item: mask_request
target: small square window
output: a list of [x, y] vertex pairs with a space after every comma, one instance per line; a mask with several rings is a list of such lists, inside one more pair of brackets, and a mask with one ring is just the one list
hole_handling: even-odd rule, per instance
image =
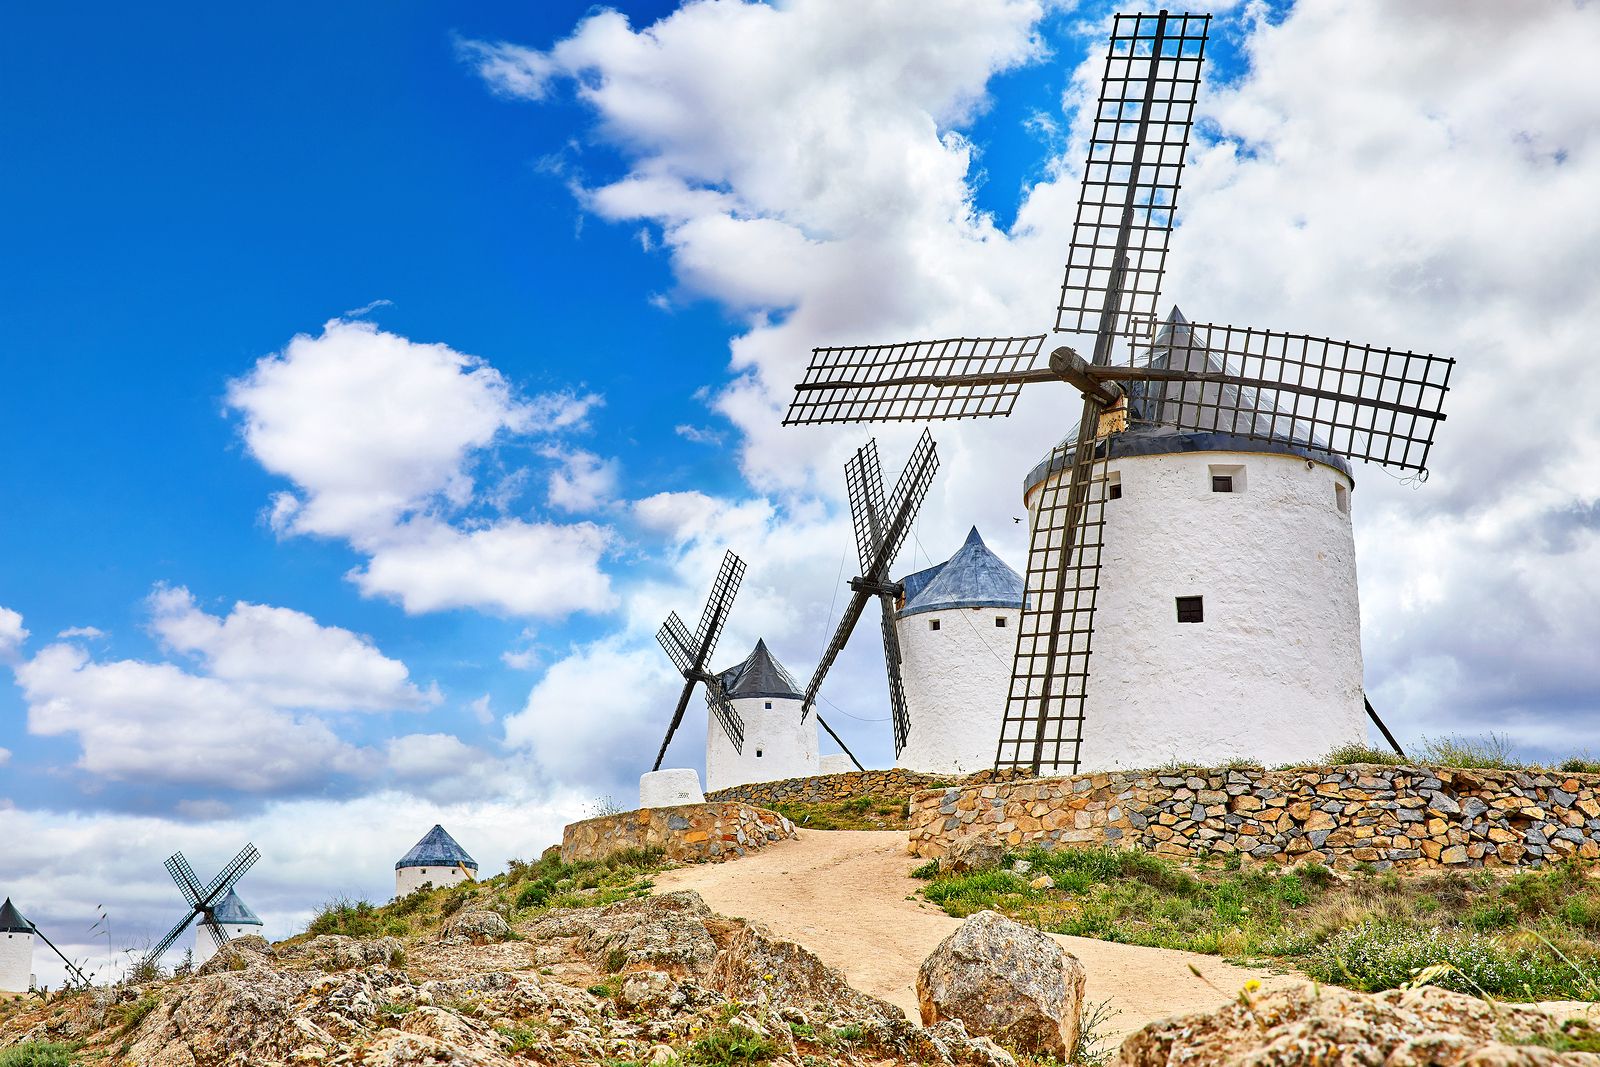
[[1349, 491], [1343, 484], [1335, 484], [1335, 500], [1337, 509], [1341, 513], [1348, 513], [1349, 509]]
[[940, 620], [934, 619], [930, 621], [929, 628], [933, 631], [938, 631], [940, 628]]
[[764, 708], [767, 710], [771, 710], [773, 706], [772, 701], [768, 701], [764, 703]]
[[1211, 492], [1216, 493], [1241, 494], [1247, 491], [1245, 466], [1238, 464], [1210, 464], [1207, 469], [1211, 480]]
[[1181, 596], [1176, 598], [1176, 604], [1177, 622], [1182, 623], [1200, 623], [1204, 621], [1202, 596]]
[[1005, 617], [1001, 616], [995, 618], [995, 626], [998, 628], [1005, 628], [1007, 624]]
[[1108, 486], [1108, 499], [1113, 500], [1121, 499], [1122, 495], [1122, 487], [1120, 481], [1113, 481]]
[[757, 758], [761, 758], [763, 755], [763, 750], [758, 748], [755, 754]]
[[1215, 493], [1233, 493], [1233, 479], [1231, 475], [1212, 475], [1212, 491]]

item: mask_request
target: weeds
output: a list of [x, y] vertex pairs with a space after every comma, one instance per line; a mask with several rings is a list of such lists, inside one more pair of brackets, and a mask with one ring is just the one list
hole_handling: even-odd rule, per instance
[[1490, 733], [1477, 737], [1452, 736], [1434, 739], [1424, 738], [1417, 757], [1422, 764], [1455, 768], [1513, 770], [1523, 769], [1527, 764], [1513, 756], [1509, 738], [1505, 735]]
[[1112, 1059], [1116, 1051], [1115, 1047], [1107, 1047], [1106, 1030], [1110, 1021], [1121, 1012], [1111, 1008], [1108, 1000], [1084, 1004], [1080, 1016], [1078, 1033], [1068, 1061], [1075, 1067], [1101, 1067]]
[[117, 1024], [116, 1037], [125, 1036], [133, 1031], [158, 1006], [159, 998], [152, 996], [146, 996], [134, 1002], [114, 1005], [109, 1013], [113, 1021]]
[[394, 912], [380, 908], [365, 899], [352, 900], [346, 897], [336, 897], [319, 906], [306, 931], [313, 935], [335, 934], [361, 938], [370, 938], [391, 934], [402, 935], [407, 932], [407, 926]]
[[50, 1042], [27, 1042], [0, 1051], [0, 1067], [74, 1067], [74, 1047], [65, 1044]]
[[687, 1062], [715, 1067], [728, 1067], [766, 1062], [777, 1057], [781, 1050], [776, 1043], [743, 1027], [732, 1027], [726, 1030], [715, 1031], [696, 1041], [685, 1050]]
[[1346, 744], [1333, 749], [1318, 762], [1325, 765], [1338, 766], [1357, 764], [1372, 764], [1388, 766], [1403, 766], [1409, 764], [1405, 758], [1391, 750], [1374, 748], [1359, 744]]

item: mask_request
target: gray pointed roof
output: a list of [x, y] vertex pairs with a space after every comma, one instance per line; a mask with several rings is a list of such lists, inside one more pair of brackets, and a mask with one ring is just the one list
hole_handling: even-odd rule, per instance
[[768, 698], [803, 699], [793, 678], [773, 655], [762, 640], [758, 640], [757, 645], [747, 658], [733, 667], [720, 672], [719, 679], [729, 696], [735, 698]]
[[242, 900], [233, 889], [231, 889], [213, 911], [216, 922], [221, 925], [263, 925], [261, 920]]
[[437, 823], [404, 857], [395, 864], [395, 870], [410, 867], [455, 866], [459, 865], [473, 871], [478, 870], [478, 863]]
[[[1255, 389], [1227, 384], [1144, 380], [1122, 383], [1127, 397], [1128, 427], [1109, 438], [1110, 457], [1215, 451], [1290, 454], [1328, 465], [1353, 478], [1347, 459], [1327, 451], [1327, 444], [1306, 421], [1258, 400]], [[1204, 372], [1228, 373], [1226, 358], [1209, 351], [1178, 307], [1174, 306], [1158, 331], [1153, 344], [1135, 356], [1134, 365]], [[1050, 474], [1065, 469], [1071, 462], [1071, 449], [1058, 454], [1054, 450], [1024, 478], [1024, 498]], [[1198, 428], [1180, 429], [1175, 423], [1181, 409], [1186, 421], [1200, 421]], [[1076, 426], [1062, 440], [1063, 444], [1076, 440]]]
[[1022, 607], [1024, 586], [1021, 576], [990, 550], [974, 525], [961, 548], [945, 562], [903, 578], [905, 602], [897, 617], [938, 610], [984, 607], [1017, 608]]
[[34, 933], [33, 924], [24, 918], [7, 897], [0, 907], [0, 932], [9, 933]]

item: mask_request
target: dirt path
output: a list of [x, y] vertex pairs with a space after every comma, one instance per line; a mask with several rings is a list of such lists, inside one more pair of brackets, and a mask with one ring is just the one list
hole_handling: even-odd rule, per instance
[[[899, 831], [801, 831], [799, 840], [783, 843], [733, 862], [686, 867], [661, 874], [656, 881], [659, 890], [694, 889], [718, 912], [761, 922], [816, 952], [824, 962], [842, 971], [854, 986], [901, 1007], [914, 1021], [918, 1016], [915, 973], [925, 958], [960, 922], [914, 896], [918, 883], [906, 876], [919, 861], [905, 853], [906, 833]], [[1107, 1027], [1107, 1037], [1116, 1040], [1150, 1022], [1175, 1013], [1212, 1008], [1231, 997], [1252, 977], [1271, 987], [1299, 982], [1294, 976], [1231, 966], [1212, 956], [1052, 935], [1083, 962], [1087, 975], [1087, 996], [1090, 1001], [1108, 1000], [1119, 1013]], [[1191, 964], [1206, 978], [1195, 977]]]

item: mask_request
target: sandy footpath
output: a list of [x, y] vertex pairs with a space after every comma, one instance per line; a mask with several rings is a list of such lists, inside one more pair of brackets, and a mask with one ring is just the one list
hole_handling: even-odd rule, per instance
[[[920, 861], [906, 853], [904, 831], [801, 831], [799, 840], [778, 844], [734, 862], [691, 866], [666, 872], [655, 879], [659, 891], [694, 889], [718, 912], [761, 922], [816, 952], [823, 961], [843, 972], [854, 986], [899, 1006], [914, 1020], [918, 1017], [915, 983], [917, 969], [926, 957], [960, 922], [913, 896], [919, 883], [906, 876]], [[1087, 999], [1108, 1000], [1119, 1013], [1107, 1027], [1107, 1037], [1116, 1040], [1152, 1021], [1173, 1014], [1212, 1008], [1235, 995], [1244, 982], [1254, 977], [1266, 986], [1285, 986], [1304, 980], [1294, 976], [1231, 966], [1212, 956], [1056, 935], [1056, 939], [1080, 959], [1087, 973]], [[1206, 977], [1195, 977], [1191, 964]]]

